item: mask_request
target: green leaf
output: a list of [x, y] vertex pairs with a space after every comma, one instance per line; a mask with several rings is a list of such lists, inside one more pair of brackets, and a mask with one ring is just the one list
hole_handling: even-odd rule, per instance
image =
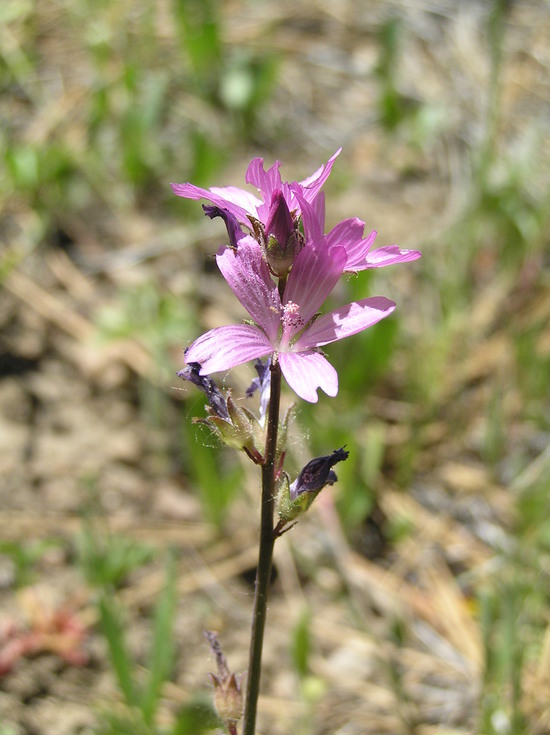
[[294, 667], [298, 673], [299, 677], [303, 678], [308, 674], [309, 666], [309, 659], [311, 651], [310, 618], [310, 612], [307, 608], [302, 614], [292, 633], [292, 641], [291, 652]]
[[128, 706], [132, 707], [138, 706], [139, 701], [132, 674], [132, 663], [125, 643], [123, 623], [115, 602], [104, 595], [99, 602], [99, 610], [102, 630], [108, 644], [110, 659], [117, 678], [118, 684]]
[[165, 577], [165, 585], [156, 606], [154, 622], [154, 629], [149, 662], [149, 674], [145, 689], [141, 708], [145, 722], [151, 724], [155, 714], [163, 683], [169, 678], [174, 659], [174, 649], [173, 626], [177, 600], [176, 567], [174, 556], [170, 555], [167, 559]]

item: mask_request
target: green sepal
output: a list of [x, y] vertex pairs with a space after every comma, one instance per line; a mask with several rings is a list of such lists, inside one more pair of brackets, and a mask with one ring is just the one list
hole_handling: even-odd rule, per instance
[[293, 501], [290, 496], [290, 484], [287, 472], [281, 472], [278, 483], [277, 508], [279, 516], [282, 522], [286, 524], [295, 520], [308, 510], [320, 491], [307, 491], [303, 492], [296, 498]]
[[263, 448], [265, 445], [265, 436], [264, 431], [255, 415], [250, 410], [245, 407], [240, 407], [235, 403], [230, 395], [227, 395], [227, 403], [228, 413], [233, 424], [241, 433], [243, 440], [241, 447], [247, 450], [253, 457], [261, 457]]
[[256, 463], [261, 464], [263, 460], [261, 449], [265, 443], [262, 429], [256, 418], [248, 409], [238, 407], [230, 396], [227, 396], [227, 407], [229, 415], [229, 420], [220, 417], [209, 407], [207, 407], [208, 417], [203, 419], [194, 419], [194, 423], [201, 423], [206, 425], [214, 431], [223, 443], [233, 448], [245, 451]]

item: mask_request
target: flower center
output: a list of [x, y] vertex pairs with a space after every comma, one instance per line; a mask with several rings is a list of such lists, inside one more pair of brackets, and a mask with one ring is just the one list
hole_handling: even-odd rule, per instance
[[289, 300], [283, 307], [282, 322], [283, 328], [283, 332], [293, 331], [304, 326], [304, 321], [300, 314], [300, 306], [294, 302]]
[[282, 332], [279, 347], [279, 351], [285, 352], [290, 351], [290, 341], [293, 335], [303, 327], [305, 323], [300, 314], [300, 306], [294, 302], [289, 300], [282, 308], [281, 322], [282, 326]]

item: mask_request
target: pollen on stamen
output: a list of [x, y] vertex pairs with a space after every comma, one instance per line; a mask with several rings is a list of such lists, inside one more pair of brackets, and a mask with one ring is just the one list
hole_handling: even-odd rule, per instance
[[282, 324], [283, 322], [284, 327], [293, 329], [304, 326], [304, 321], [300, 314], [300, 309], [299, 305], [292, 301], [288, 301], [283, 307]]

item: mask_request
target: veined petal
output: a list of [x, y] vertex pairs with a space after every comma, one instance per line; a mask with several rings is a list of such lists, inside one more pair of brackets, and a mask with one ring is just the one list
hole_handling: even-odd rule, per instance
[[185, 353], [186, 363], [199, 363], [201, 367], [200, 374], [204, 375], [220, 371], [224, 371], [253, 359], [263, 357], [273, 352], [273, 347], [267, 337], [259, 328], [249, 325], [230, 325], [213, 329], [202, 335], [192, 343]]
[[312, 243], [315, 248], [321, 247], [325, 247], [324, 232], [324, 217], [325, 213], [324, 206], [324, 194], [320, 193], [313, 203], [308, 202], [303, 195], [298, 184], [293, 184], [289, 190], [291, 192], [292, 198], [302, 215], [305, 236], [308, 242]]
[[308, 202], [312, 202], [314, 200], [320, 189], [328, 178], [331, 172], [334, 162], [343, 148], [339, 148], [331, 158], [309, 177], [299, 182], [304, 191], [304, 196]]
[[239, 241], [237, 249], [227, 248], [221, 248], [216, 257], [217, 263], [225, 279], [241, 303], [252, 317], [264, 330], [270, 340], [275, 340], [280, 322], [281, 304], [277, 286], [271, 277], [259, 244], [250, 236], [245, 236]]
[[370, 297], [347, 305], [329, 313], [321, 316], [302, 333], [293, 346], [294, 352], [320, 346], [350, 336], [366, 329], [390, 314], [395, 308], [395, 303], [384, 297]]
[[357, 271], [372, 268], [381, 267], [398, 263], [413, 261], [421, 257], [421, 252], [416, 250], [402, 249], [395, 245], [378, 248], [372, 251], [367, 255], [366, 260], [362, 265], [356, 265], [352, 268], [345, 267], [350, 270]]
[[[262, 203], [260, 199], [252, 193], [239, 187], [231, 186], [225, 187], [211, 187], [210, 190], [215, 195], [220, 196], [226, 201], [236, 206], [240, 207], [248, 214], [254, 216], [258, 208]], [[249, 224], [248, 218], [246, 218], [244, 223]]]
[[320, 353], [313, 351], [297, 352], [281, 352], [278, 357], [283, 375], [289, 385], [300, 398], [315, 404], [318, 400], [317, 389], [321, 388], [326, 394], [332, 397], [336, 396], [338, 391], [338, 375], [333, 366]]
[[257, 208], [261, 201], [257, 199], [254, 195], [244, 190], [237, 187], [214, 187], [208, 190], [193, 185], [189, 183], [177, 184], [172, 183], [171, 188], [175, 194], [184, 198], [196, 200], [203, 198], [222, 208], [226, 209], [234, 215], [241, 223], [249, 225], [248, 214], [256, 216]]
[[325, 196], [324, 192], [319, 192], [319, 193], [312, 204], [315, 214], [315, 219], [319, 222], [321, 230], [324, 234], [325, 216]]
[[[284, 294], [284, 302], [285, 306], [289, 301], [299, 305], [302, 325], [310, 320], [334, 288], [343, 272], [347, 258], [345, 250], [339, 247], [333, 247], [330, 251], [323, 247], [315, 248], [309, 242], [298, 255], [290, 272]], [[299, 330], [293, 329], [294, 333]]]
[[262, 193], [264, 202], [269, 203], [273, 190], [281, 188], [281, 178], [279, 168], [281, 164], [277, 160], [266, 172], [264, 169], [264, 158], [257, 157], [250, 162], [245, 175], [245, 181], [255, 186]]
[[347, 255], [347, 261], [345, 270], [353, 272], [364, 267], [365, 260], [370, 249], [377, 235], [377, 231], [372, 231], [367, 237], [363, 239], [363, 235], [365, 223], [356, 218], [349, 218], [337, 224], [326, 236], [326, 243], [328, 247], [340, 246], [345, 248]]

